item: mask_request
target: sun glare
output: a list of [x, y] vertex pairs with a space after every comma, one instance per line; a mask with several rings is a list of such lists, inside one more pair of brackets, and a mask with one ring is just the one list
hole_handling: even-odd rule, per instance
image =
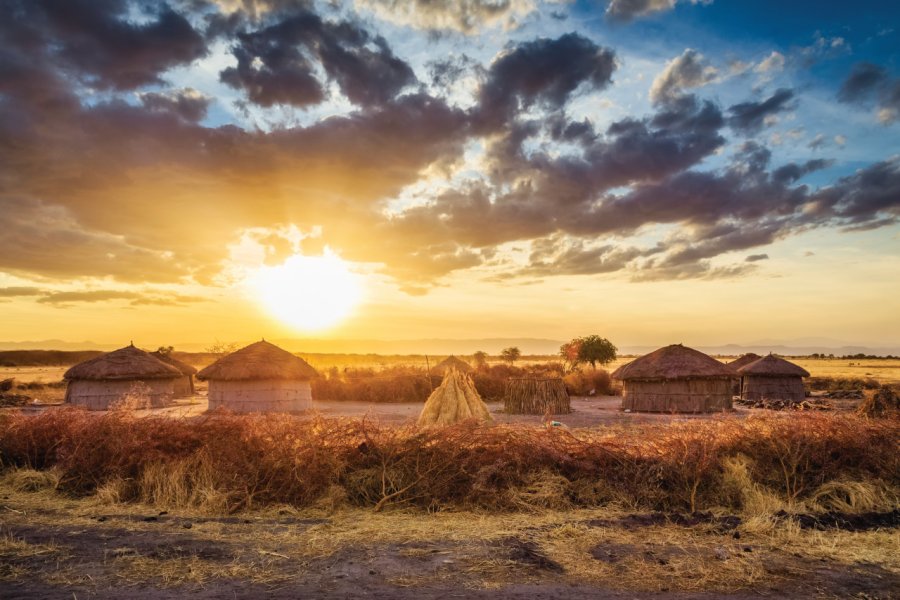
[[278, 266], [262, 266], [251, 281], [262, 303], [273, 316], [293, 327], [305, 330], [321, 330], [335, 325], [350, 315], [361, 299], [361, 287], [360, 278], [350, 270], [346, 262], [327, 248], [322, 256], [312, 256], [294, 255]]

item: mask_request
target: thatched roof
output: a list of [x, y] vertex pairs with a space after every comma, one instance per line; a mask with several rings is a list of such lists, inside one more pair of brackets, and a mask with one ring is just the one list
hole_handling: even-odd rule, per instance
[[304, 360], [264, 340], [252, 344], [223, 357], [200, 371], [197, 376], [200, 380], [222, 380], [226, 381], [247, 380], [308, 380], [317, 376], [317, 372]]
[[447, 372], [440, 386], [434, 390], [427, 400], [417, 422], [418, 426], [441, 425], [448, 425], [469, 419], [476, 419], [480, 421], [491, 421], [492, 418], [486, 405], [481, 398], [469, 376], [451, 367]]
[[186, 363], [175, 358], [168, 354], [164, 354], [158, 351], [150, 352], [150, 355], [167, 364], [176, 367], [184, 376], [196, 374], [198, 369]]
[[679, 344], [661, 348], [620, 367], [612, 373], [612, 377], [621, 380], [655, 380], [678, 379], [714, 378], [734, 378], [734, 372], [721, 362], [699, 351]]
[[735, 371], [736, 371], [740, 368], [761, 358], [761, 356], [754, 353], [747, 353], [732, 361], [725, 365]]
[[801, 367], [777, 356], [770, 354], [765, 357], [761, 358], [738, 369], [738, 373], [742, 375], [752, 375], [774, 377], [809, 377], [810, 373]]
[[466, 362], [452, 355], [437, 364], [432, 368], [432, 372], [443, 375], [450, 369], [455, 369], [463, 373], [468, 373], [474, 371], [473, 367]]
[[63, 375], [65, 380], [134, 380], [178, 378], [182, 376], [181, 372], [176, 368], [161, 361], [142, 350], [130, 345], [130, 346], [107, 353], [73, 366]]

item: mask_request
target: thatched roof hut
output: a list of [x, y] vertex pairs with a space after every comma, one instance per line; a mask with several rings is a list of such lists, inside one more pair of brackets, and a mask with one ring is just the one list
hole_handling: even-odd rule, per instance
[[734, 372], [721, 362], [699, 351], [679, 344], [661, 348], [620, 367], [612, 373], [612, 377], [624, 381], [622, 409], [640, 412], [676, 412], [699, 413], [730, 409], [732, 401], [731, 384]]
[[137, 408], [166, 406], [174, 395], [174, 383], [182, 374], [178, 369], [161, 361], [144, 351], [130, 345], [72, 366], [63, 376], [67, 383], [66, 402], [93, 410], [106, 410], [115, 405], [125, 403]]
[[571, 412], [570, 399], [563, 380], [559, 378], [518, 377], [509, 379], [506, 384], [504, 396], [504, 411], [509, 414], [532, 414], [536, 415], [553, 414], [567, 414]]
[[741, 396], [741, 377], [737, 370], [742, 367], [761, 358], [760, 355], [753, 353], [747, 353], [726, 364], [726, 366], [733, 370], [735, 374], [732, 389], [733, 395]]
[[803, 377], [809, 377], [809, 372], [797, 365], [779, 357], [770, 354], [765, 357], [744, 365], [736, 370], [742, 378], [741, 398], [747, 400], [780, 400], [792, 402], [802, 402], [805, 398], [806, 394], [803, 382]]
[[481, 421], [491, 421], [492, 419], [486, 405], [481, 398], [469, 376], [451, 367], [446, 373], [440, 386], [433, 391], [427, 400], [417, 422], [418, 426], [448, 425], [469, 419], [475, 419]]
[[311, 400], [310, 380], [319, 375], [306, 361], [264, 340], [245, 347], [218, 360], [200, 371], [197, 376], [200, 380], [209, 380], [209, 410], [221, 407], [236, 412], [293, 412], [303, 410], [309, 407]]
[[197, 373], [197, 369], [190, 365], [171, 356], [171, 354], [158, 351], [153, 351], [150, 355], [167, 364], [174, 367], [180, 371], [182, 376], [174, 381], [174, 393], [176, 398], [182, 398], [194, 396], [195, 390], [193, 376]]
[[449, 370], [454, 369], [462, 373], [471, 373], [474, 369], [470, 364], [452, 355], [438, 363], [431, 369], [432, 373], [444, 376]]

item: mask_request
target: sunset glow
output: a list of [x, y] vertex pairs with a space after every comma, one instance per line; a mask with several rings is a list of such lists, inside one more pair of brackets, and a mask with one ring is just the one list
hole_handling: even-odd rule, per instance
[[349, 315], [359, 304], [361, 297], [361, 286], [359, 277], [350, 271], [346, 263], [332, 252], [328, 251], [320, 256], [294, 255], [279, 266], [262, 266], [250, 281], [264, 307], [274, 316], [284, 323], [301, 331], [322, 331], [338, 323]]

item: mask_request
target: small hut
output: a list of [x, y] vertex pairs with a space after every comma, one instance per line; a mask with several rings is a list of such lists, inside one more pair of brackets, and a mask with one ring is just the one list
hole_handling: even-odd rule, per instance
[[209, 411], [221, 407], [238, 413], [257, 412], [295, 412], [308, 408], [311, 401], [311, 389], [310, 380], [319, 375], [307, 362], [291, 353], [263, 340], [245, 347], [218, 360], [200, 371], [197, 376], [200, 380], [209, 380]]
[[142, 350], [131, 345], [83, 362], [72, 367], [63, 375], [67, 383], [66, 402], [93, 410], [105, 410], [128, 399], [135, 401], [135, 407], [161, 407], [167, 405], [174, 396], [174, 382], [183, 375], [178, 369], [161, 361]]
[[521, 378], [510, 378], [507, 382], [504, 395], [504, 411], [509, 414], [531, 414], [535, 415], [554, 414], [567, 414], [571, 412], [570, 399], [566, 389], [564, 381], [560, 378], [544, 378], [525, 377]]
[[193, 377], [197, 372], [197, 369], [190, 365], [171, 356], [171, 354], [158, 351], [153, 351], [150, 355], [167, 364], [174, 367], [180, 371], [183, 376], [175, 380], [174, 385], [174, 398], [184, 398], [193, 396], [195, 392]]
[[741, 377], [737, 370], [742, 367], [761, 358], [761, 356], [754, 353], [747, 353], [732, 361], [725, 365], [735, 371], [735, 377], [733, 383], [733, 387], [732, 391], [733, 395], [740, 396], [741, 392]]
[[454, 369], [462, 373], [466, 374], [470, 373], [474, 370], [473, 367], [466, 362], [452, 355], [435, 365], [431, 370], [433, 374], [444, 376], [449, 370]]
[[440, 386], [433, 391], [427, 400], [417, 422], [418, 426], [443, 425], [448, 425], [469, 419], [476, 419], [480, 421], [491, 421], [492, 419], [486, 405], [481, 398], [469, 376], [451, 367], [446, 373]]
[[759, 359], [743, 366], [737, 370], [742, 378], [741, 398], [745, 400], [781, 400], [789, 402], [802, 402], [805, 398], [806, 394], [803, 382], [803, 378], [811, 375], [805, 369], [793, 363], [773, 355], [769, 355]]
[[695, 349], [676, 344], [664, 347], [620, 367], [611, 376], [624, 382], [622, 409], [638, 412], [667, 412], [698, 413], [713, 412], [730, 409], [732, 405], [731, 381], [735, 376], [733, 371], [721, 362]]

